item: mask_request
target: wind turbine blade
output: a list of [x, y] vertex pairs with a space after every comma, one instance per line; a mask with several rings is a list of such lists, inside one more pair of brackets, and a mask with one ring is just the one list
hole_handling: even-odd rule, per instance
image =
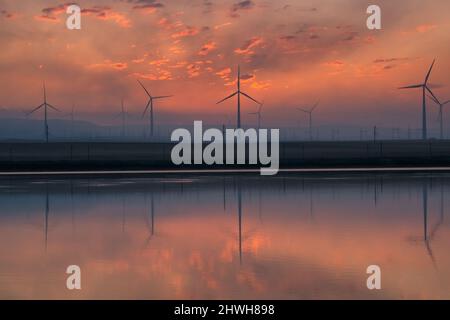
[[448, 103], [450, 103], [450, 100], [447, 101], [442, 104], [443, 106], [447, 104]]
[[436, 98], [430, 95], [428, 93], [427, 96], [429, 98], [434, 102], [439, 105], [440, 105], [440, 102], [439, 101], [435, 99]]
[[250, 115], [256, 115], [260, 112], [250, 112], [252, 113], [247, 113]]
[[232, 94], [223, 99], [216, 103], [217, 104], [219, 104], [231, 98], [240, 92], [237, 91]]
[[400, 89], [405, 89], [418, 88], [423, 87], [423, 84], [417, 84], [419, 85], [414, 85], [397, 88]]
[[151, 100], [149, 100], [146, 106], [142, 115], [142, 117], [144, 117], [148, 109], [151, 102]]
[[41, 104], [41, 105], [32, 110], [28, 112], [26, 112], [26, 114], [27, 116], [33, 113], [45, 105], [43, 104]]
[[48, 106], [52, 109], [58, 112], [60, 112], [60, 110], [53, 106], [47, 103]]
[[311, 112], [315, 110], [318, 106], [320, 102], [320, 100], [318, 100], [315, 104], [311, 110]]
[[435, 62], [435, 59], [434, 59], [426, 76], [425, 81], [424, 83], [427, 84], [427, 82], [431, 73], [433, 67]]
[[241, 91], [240, 93], [249, 99], [260, 105], [261, 103], [253, 98], [247, 94]]
[[149, 97], [151, 97], [150, 93], [149, 93], [142, 83], [137, 79], [138, 82], [145, 91]]
[[154, 101], [156, 99], [160, 99], [174, 97], [172, 95], [169, 95], [165, 96], [161, 96], [153, 97]]
[[428, 87], [428, 86], [425, 85], [425, 89], [432, 95], [435, 100], [439, 102], [439, 100], [434, 94]]
[[309, 111], [301, 108], [296, 108], [297, 110], [302, 112], [309, 113]]

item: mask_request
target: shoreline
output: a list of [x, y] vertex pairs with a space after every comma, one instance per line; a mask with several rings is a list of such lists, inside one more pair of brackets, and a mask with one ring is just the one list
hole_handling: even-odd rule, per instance
[[[250, 175], [258, 177], [265, 177], [260, 174], [260, 169], [203, 169], [193, 170], [174, 169], [172, 170], [126, 170], [66, 171], [0, 171], [0, 178], [17, 177], [107, 177], [118, 177], [171, 176], [181, 175], [192, 176], [212, 176], [219, 175], [221, 176]], [[397, 175], [412, 174], [450, 173], [450, 166], [446, 167], [397, 167], [341, 168], [300, 168], [280, 169], [278, 174], [271, 177], [291, 175], [298, 176], [309, 176], [313, 175], [326, 176], [351, 174], [352, 175], [362, 175], [393, 174]]]
[[[35, 143], [26, 142], [22, 143], [0, 143], [0, 176], [29, 175], [90, 175], [99, 174], [103, 175], [158, 174], [253, 174], [268, 166], [259, 164], [253, 165], [174, 165], [171, 160], [171, 150], [175, 143], [123, 143], [87, 142], [65, 142]], [[402, 141], [348, 141], [328, 142], [324, 141], [292, 142], [281, 142], [279, 146], [279, 173], [314, 174], [336, 172], [401, 172], [450, 171], [450, 140], [408, 140]]]

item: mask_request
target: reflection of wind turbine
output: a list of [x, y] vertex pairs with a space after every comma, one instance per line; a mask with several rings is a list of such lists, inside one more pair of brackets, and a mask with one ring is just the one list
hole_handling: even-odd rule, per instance
[[259, 130], [261, 126], [261, 116], [262, 108], [264, 103], [261, 103], [257, 112], [248, 113], [251, 115], [257, 115], [258, 127]]
[[450, 103], [450, 100], [448, 100], [442, 103], [434, 96], [428, 95], [429, 98], [439, 106], [439, 115], [438, 117], [440, 125], [440, 138], [442, 141], [443, 137], [443, 107], [448, 103]]
[[238, 186], [238, 214], [239, 234], [239, 259], [241, 265], [242, 263], [242, 196], [240, 184]]
[[320, 101], [318, 101], [312, 108], [308, 109], [300, 108], [296, 108], [300, 111], [308, 114], [309, 116], [309, 132], [310, 140], [312, 140], [312, 114], [315, 109], [316, 109], [319, 104]]
[[422, 139], [426, 140], [427, 138], [427, 126], [426, 105], [426, 89], [434, 98], [434, 95], [428, 86], [428, 81], [433, 67], [435, 62], [435, 60], [434, 59], [427, 74], [425, 78], [424, 83], [420, 84], [401, 87], [398, 89], [405, 89], [422, 88]]
[[[426, 182], [423, 182], [422, 191], [423, 216], [423, 241], [425, 245], [426, 250], [428, 254], [429, 255], [434, 267], [436, 268], [436, 263], [430, 243], [430, 239], [428, 232], [428, 187]], [[419, 241], [421, 240], [415, 239], [411, 239], [414, 241]]]
[[44, 224], [45, 242], [45, 251], [47, 251], [48, 237], [48, 227], [49, 209], [49, 195], [48, 188], [46, 185], [46, 202], [45, 219]]
[[146, 225], [150, 232], [150, 234], [147, 238], [145, 245], [146, 248], [153, 237], [154, 235], [154, 216], [155, 212], [154, 207], [154, 197], [152, 192], [151, 197], [150, 209], [151, 213], [151, 223], [149, 223], [147, 214], [146, 217]]
[[241, 101], [240, 99], [241, 95], [242, 95], [251, 100], [261, 105], [261, 103], [254, 99], [252, 97], [245, 93], [241, 91], [240, 86], [240, 66], [238, 66], [237, 86], [237, 91], [228, 96], [216, 103], [217, 104], [219, 104], [237, 95], [237, 128], [241, 128], [241, 118], [240, 113]]
[[155, 100], [167, 98], [172, 97], [172, 95], [162, 96], [152, 96], [149, 92], [139, 80], [137, 80], [148, 96], [149, 98], [148, 102], [142, 115], [144, 117], [148, 109], [150, 108], [150, 134], [153, 138], [154, 130], [154, 110], [153, 101]]
[[433, 240], [437, 231], [438, 231], [440, 227], [444, 222], [444, 192], [442, 183], [441, 182], [440, 202], [440, 216], [439, 220], [435, 226], [433, 228], [430, 233], [430, 237], [429, 235], [430, 240]]
[[45, 82], [43, 82], [43, 86], [44, 102], [40, 105], [34, 109], [27, 113], [27, 116], [33, 113], [43, 107], [44, 107], [44, 121], [45, 129], [44, 127], [46, 141], [48, 144], [49, 138], [49, 132], [47, 114], [47, 109], [48, 107], [54, 110], [59, 112], [59, 110], [47, 102], [46, 93]]
[[424, 183], [423, 190], [423, 204], [424, 224], [424, 242], [428, 253], [432, 261], [434, 266], [436, 266], [436, 262], [429, 242], [428, 231], [428, 189], [426, 183]]

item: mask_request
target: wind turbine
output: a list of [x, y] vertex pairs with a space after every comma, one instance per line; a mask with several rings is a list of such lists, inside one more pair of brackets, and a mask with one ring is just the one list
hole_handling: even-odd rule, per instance
[[448, 100], [442, 103], [434, 96], [428, 95], [429, 98], [439, 106], [439, 113], [440, 131], [440, 138], [442, 141], [443, 137], [443, 107], [448, 103], [450, 103], [450, 100]]
[[435, 59], [434, 59], [425, 78], [424, 83], [420, 84], [401, 87], [398, 89], [405, 89], [422, 88], [422, 139], [425, 140], [427, 139], [427, 125], [426, 106], [426, 91], [427, 91], [435, 98], [434, 94], [432, 92], [429, 88], [428, 85], [428, 81], [433, 67], [435, 62]]
[[44, 130], [45, 130], [46, 143], [48, 143], [49, 139], [49, 132], [47, 115], [48, 111], [47, 108], [50, 108], [54, 110], [59, 112], [60, 110], [51, 105], [47, 102], [46, 93], [45, 82], [43, 82], [43, 90], [44, 100], [43, 104], [40, 105], [26, 114], [28, 116], [30, 115], [41, 108], [44, 107], [44, 118], [45, 126]]
[[74, 110], [75, 106], [76, 105], [72, 104], [70, 116], [71, 123], [70, 130], [71, 137], [73, 140], [74, 124]]
[[128, 113], [125, 109], [124, 103], [124, 99], [122, 97], [121, 102], [121, 112], [115, 117], [121, 117], [122, 123], [122, 137], [125, 137], [126, 125], [126, 118], [129, 114]]
[[228, 96], [216, 103], [217, 104], [219, 104], [237, 95], [237, 129], [241, 128], [241, 118], [240, 113], [241, 101], [240, 97], [242, 95], [260, 105], [261, 105], [261, 103], [254, 99], [252, 97], [245, 93], [241, 91], [240, 86], [240, 66], [238, 66], [237, 87], [237, 91]]
[[258, 125], [258, 129], [260, 129], [261, 125], [261, 114], [262, 108], [264, 104], [265, 103], [261, 103], [257, 112], [248, 113], [251, 115], [257, 115]]
[[160, 96], [152, 96], [149, 92], [139, 80], [137, 80], [148, 96], [149, 98], [148, 102], [142, 115], [144, 117], [148, 109], [150, 108], [150, 133], [153, 138], [154, 128], [154, 114], [153, 101], [155, 100], [167, 98], [172, 97], [172, 95]]
[[309, 116], [309, 132], [310, 140], [312, 140], [312, 114], [315, 109], [316, 109], [319, 104], [320, 101], [317, 101], [313, 106], [312, 108], [308, 109], [300, 108], [296, 108], [300, 111], [308, 114]]

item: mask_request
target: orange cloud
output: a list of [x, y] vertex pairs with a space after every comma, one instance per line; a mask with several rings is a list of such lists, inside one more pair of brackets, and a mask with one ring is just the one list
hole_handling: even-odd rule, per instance
[[185, 26], [184, 29], [174, 33], [170, 36], [174, 39], [177, 39], [187, 37], [198, 35], [197, 34], [201, 31], [197, 28], [189, 26]]
[[216, 75], [217, 75], [221, 78], [225, 80], [228, 80], [231, 73], [231, 68], [226, 68], [224, 69], [217, 72], [216, 71]]
[[170, 60], [165, 58], [161, 59], [155, 60], [149, 62], [150, 65], [154, 65], [159, 67], [160, 66], [164, 65], [170, 62]]
[[213, 41], [209, 41], [203, 45], [198, 53], [198, 55], [205, 56], [209, 54], [210, 52], [214, 51], [217, 47], [215, 42]]
[[437, 25], [420, 25], [416, 27], [416, 31], [420, 33], [424, 33], [432, 30], [437, 28]]
[[232, 24], [231, 22], [228, 22], [214, 26], [214, 30], [218, 30], [224, 27], [228, 26]]
[[146, 53], [141, 57], [143, 58], [139, 58], [133, 59], [130, 61], [137, 64], [142, 63], [143, 63], [148, 56], [148, 54]]
[[180, 21], [172, 22], [168, 19], [166, 18], [162, 18], [156, 23], [164, 29], [168, 30], [172, 30], [183, 26], [183, 23]]
[[169, 48], [169, 50], [172, 54], [179, 55], [185, 53], [185, 50], [181, 47], [175, 44], [174, 46], [173, 44], [173, 46]]
[[34, 16], [34, 19], [40, 21], [53, 23], [57, 23], [60, 22], [60, 19], [57, 18], [52, 16], [38, 15], [40, 16]]
[[144, 13], [149, 14], [153, 13], [158, 9], [164, 7], [164, 5], [160, 3], [153, 1], [146, 1], [150, 3], [139, 4], [134, 6], [133, 5], [133, 9], [141, 11]]
[[254, 54], [254, 53], [253, 49], [263, 44], [263, 38], [259, 37], [254, 37], [249, 40], [241, 47], [234, 50], [234, 51], [236, 54], [245, 55], [250, 55]]
[[200, 74], [200, 66], [196, 64], [190, 64], [187, 66], [187, 70], [189, 78], [193, 78], [199, 76]]
[[42, 14], [34, 17], [35, 20], [54, 23], [58, 22], [61, 20], [57, 17], [61, 14], [65, 12], [68, 5], [66, 4], [62, 4], [54, 7], [48, 7], [41, 10]]
[[188, 63], [187, 61], [180, 61], [175, 64], [169, 67], [172, 68], [176, 69], [185, 67]]
[[325, 66], [333, 67], [338, 68], [340, 68], [344, 66], [345, 65], [344, 62], [343, 62], [339, 60], [332, 60], [334, 61], [329, 61], [324, 63]]
[[87, 66], [89, 67], [87, 68], [93, 69], [102, 68], [119, 70], [123, 70], [128, 68], [128, 64], [125, 62], [113, 62], [110, 60], [106, 60], [102, 63], [91, 64]]
[[[81, 13], [86, 16], [91, 16], [101, 20], [112, 20], [117, 24], [122, 27], [127, 28], [131, 26], [131, 21], [122, 14], [118, 12], [114, 11], [108, 6], [94, 6], [90, 8], [85, 8], [81, 10]], [[58, 16], [66, 12], [66, 8], [70, 5], [66, 3], [53, 7], [49, 7], [42, 9], [42, 14], [34, 17], [37, 20], [48, 22], [59, 22], [60, 20]]]
[[35, 19], [38, 20], [51, 22], [60, 20], [56, 17], [58, 16], [66, 11], [66, 9], [68, 6], [68, 4], [63, 4], [53, 7], [48, 7], [41, 10], [43, 14], [39, 16], [35, 16]]
[[152, 74], [148, 74], [140, 73], [136, 72], [131, 74], [132, 76], [147, 80], [151, 80], [153, 81], [158, 80], [158, 79], [157, 75]]
[[173, 80], [173, 78], [171, 72], [167, 70], [158, 69], [156, 74], [154, 73], [148, 73], [148, 74], [136, 72], [131, 74], [131, 76], [138, 77], [142, 79], [154, 81], [160, 81], [169, 80]]
[[114, 22], [118, 25], [124, 28], [128, 28], [131, 27], [131, 21], [124, 15], [118, 12], [113, 11], [110, 7], [106, 7], [94, 6], [94, 7], [86, 9], [81, 10], [82, 14], [89, 16], [92, 16], [98, 19], [103, 20], [109, 21], [110, 20]]
[[251, 84], [251, 88], [258, 90], [262, 90], [267, 89], [270, 87], [271, 87], [271, 81], [256, 81]]

